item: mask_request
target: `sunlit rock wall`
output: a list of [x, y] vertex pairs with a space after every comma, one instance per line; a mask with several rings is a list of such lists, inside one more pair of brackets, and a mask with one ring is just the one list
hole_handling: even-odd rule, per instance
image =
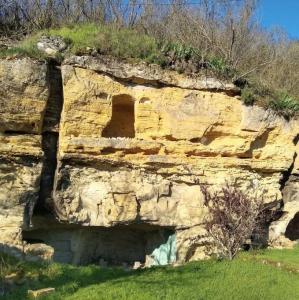
[[1, 60], [0, 65], [0, 242], [2, 246], [7, 246], [21, 243], [22, 235], [22, 230], [30, 226], [30, 220], [34, 206], [38, 198], [40, 177], [42, 166], [42, 156], [41, 137], [43, 118], [47, 103], [49, 90], [47, 75], [48, 67], [45, 62], [38, 62], [24, 58], [25, 59], [7, 60]]
[[[0, 163], [0, 242], [5, 245], [20, 242], [23, 238], [29, 243], [34, 240], [48, 243], [65, 257], [65, 261], [75, 263], [88, 262], [87, 249], [93, 252], [91, 256], [95, 257], [114, 252], [123, 259], [127, 250], [117, 252], [121, 247], [129, 249], [128, 238], [134, 231], [135, 241], [131, 240], [130, 245], [136, 245], [136, 259], [155, 253], [174, 236], [176, 257], [179, 262], [204, 257], [206, 238], [203, 225], [207, 213], [198, 183], [210, 184], [213, 188], [219, 188], [226, 182], [236, 182], [241, 189], [248, 192], [256, 189], [273, 210], [285, 210], [281, 218], [270, 225], [268, 241], [274, 244], [285, 244], [297, 239], [298, 210], [296, 145], [298, 138], [298, 120], [289, 121], [257, 106], [244, 106], [239, 98], [237, 88], [230, 84], [202, 76], [189, 76], [143, 64], [129, 64], [109, 58], [71, 57], [63, 63], [61, 69], [28, 59], [16, 60], [1, 60], [0, 65]], [[47, 217], [42, 223], [30, 225], [34, 205], [36, 217], [42, 212], [52, 215], [51, 222], [47, 223]], [[96, 243], [92, 240], [104, 240], [106, 230], [111, 230], [111, 236], [115, 236], [115, 244]], [[66, 246], [59, 248], [54, 240], [63, 237]], [[150, 244], [151, 238], [157, 242]]]

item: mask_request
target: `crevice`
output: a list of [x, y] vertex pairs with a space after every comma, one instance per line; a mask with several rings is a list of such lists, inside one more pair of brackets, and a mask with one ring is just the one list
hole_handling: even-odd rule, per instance
[[59, 126], [63, 103], [63, 89], [61, 69], [59, 65], [54, 62], [49, 62], [48, 70], [49, 90], [49, 97], [47, 103], [43, 121], [42, 134], [42, 149], [44, 153], [40, 184], [40, 188], [38, 200], [34, 208], [33, 215], [40, 214], [38, 215], [48, 214], [51, 212], [52, 196], [54, 185], [54, 179], [57, 166], [57, 153], [59, 134]]
[[214, 157], [218, 156], [218, 153], [205, 151], [199, 151], [195, 149], [195, 150], [185, 152], [186, 156], [189, 157], [195, 156], [198, 157]]
[[49, 96], [46, 107], [43, 123], [43, 127], [42, 132], [59, 132], [59, 126], [61, 114], [63, 103], [63, 87], [61, 69], [60, 65], [55, 64], [50, 62], [49, 67], [48, 77], [49, 83]]
[[51, 200], [54, 183], [54, 178], [57, 165], [57, 153], [58, 133], [52, 132], [47, 132], [42, 134], [42, 147], [44, 154], [44, 158], [42, 170], [41, 174], [40, 187], [39, 198], [36, 204], [34, 211], [35, 214], [39, 214], [48, 213], [49, 203], [50, 205]]
[[174, 137], [171, 135], [166, 135], [165, 138], [166, 140], [171, 141], [178, 141], [181, 140]]
[[190, 139], [190, 142], [193, 143], [201, 143], [201, 138], [194, 138]]
[[292, 241], [299, 240], [299, 212], [297, 212], [294, 217], [289, 223], [286, 229], [285, 236]]
[[297, 156], [297, 153], [294, 153], [293, 159], [292, 163], [288, 169], [288, 170], [282, 173], [282, 178], [281, 178], [279, 183], [280, 185], [280, 189], [282, 192], [285, 187], [291, 175], [294, 168], [295, 161]]
[[36, 156], [23, 154], [19, 156], [15, 155], [10, 157], [6, 156], [0, 155], [0, 163], [7, 164], [21, 164], [27, 167], [33, 167], [33, 166], [41, 161], [41, 158]]
[[293, 144], [296, 146], [299, 140], [299, 134], [298, 134], [294, 137], [293, 142]]
[[40, 135], [37, 133], [30, 133], [26, 130], [22, 131], [23, 130], [5, 130], [4, 133], [4, 135], [8, 135], [12, 136], [15, 135]]
[[143, 149], [139, 147], [135, 147], [130, 149], [121, 149], [110, 147], [106, 147], [101, 150], [101, 155], [109, 155], [111, 154], [120, 153], [124, 155], [134, 154], [149, 155], [156, 155], [159, 153], [159, 149]]

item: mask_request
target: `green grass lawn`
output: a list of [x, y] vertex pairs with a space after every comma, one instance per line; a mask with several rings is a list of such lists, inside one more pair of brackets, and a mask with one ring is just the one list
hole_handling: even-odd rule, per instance
[[[126, 271], [119, 268], [101, 268], [97, 266], [91, 266], [77, 267], [68, 265], [54, 264], [46, 265], [17, 262], [11, 259], [6, 264], [5, 272], [8, 273], [22, 268], [30, 278], [28, 282], [22, 286], [15, 288], [12, 293], [4, 298], [13, 300], [26, 299], [26, 290], [50, 287], [55, 287], [57, 292], [43, 299], [81, 299], [85, 300], [92, 299], [175, 299], [223, 299], [243, 299], [283, 299], [287, 300], [299, 299], [299, 247], [292, 250], [267, 250], [240, 254], [233, 262], [212, 260], [190, 263], [180, 267], [162, 267], [133, 271]], [[6, 263], [9, 258], [5, 257]]]
[[265, 250], [260, 250], [255, 252], [251, 252], [249, 256], [247, 253], [243, 256], [251, 259], [255, 259], [259, 261], [267, 261], [270, 263], [280, 263], [282, 268], [290, 269], [294, 269], [299, 270], [299, 246], [295, 247], [297, 248], [291, 249], [287, 249], [281, 250], [277, 249]]

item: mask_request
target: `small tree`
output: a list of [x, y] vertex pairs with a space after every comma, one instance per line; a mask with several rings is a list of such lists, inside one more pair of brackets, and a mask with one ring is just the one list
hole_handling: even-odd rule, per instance
[[212, 246], [213, 244], [221, 257], [225, 257], [231, 260], [234, 258], [238, 251], [245, 243], [248, 238], [250, 238], [254, 231], [259, 231], [261, 228], [263, 212], [264, 212], [263, 203], [263, 199], [257, 196], [256, 192], [252, 191], [245, 194], [237, 188], [236, 183], [230, 184], [227, 181], [220, 191], [210, 192], [205, 184], [201, 184], [201, 190], [204, 196], [204, 203], [209, 209], [209, 216], [205, 224], [205, 228], [208, 234], [213, 240]]

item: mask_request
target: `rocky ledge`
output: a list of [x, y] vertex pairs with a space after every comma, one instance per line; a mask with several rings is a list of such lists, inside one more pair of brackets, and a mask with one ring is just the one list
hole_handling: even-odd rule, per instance
[[81, 57], [74, 56], [64, 61], [61, 67], [26, 59], [0, 60], [0, 232], [0, 241], [2, 248], [15, 253], [40, 254], [42, 248], [57, 261], [76, 263], [96, 262], [161, 264], [205, 258], [206, 237], [202, 226], [207, 213], [198, 182], [204, 182], [218, 189], [227, 181], [235, 181], [243, 191], [254, 187], [263, 192], [263, 198], [272, 210], [280, 211], [282, 216], [267, 226], [266, 243], [275, 246], [288, 246], [299, 238], [298, 162], [296, 158], [299, 127], [297, 119], [289, 121], [259, 107], [243, 105], [238, 96], [238, 89], [232, 85], [212, 78], [193, 77], [143, 64], [131, 64], [110, 58], [85, 56]]

